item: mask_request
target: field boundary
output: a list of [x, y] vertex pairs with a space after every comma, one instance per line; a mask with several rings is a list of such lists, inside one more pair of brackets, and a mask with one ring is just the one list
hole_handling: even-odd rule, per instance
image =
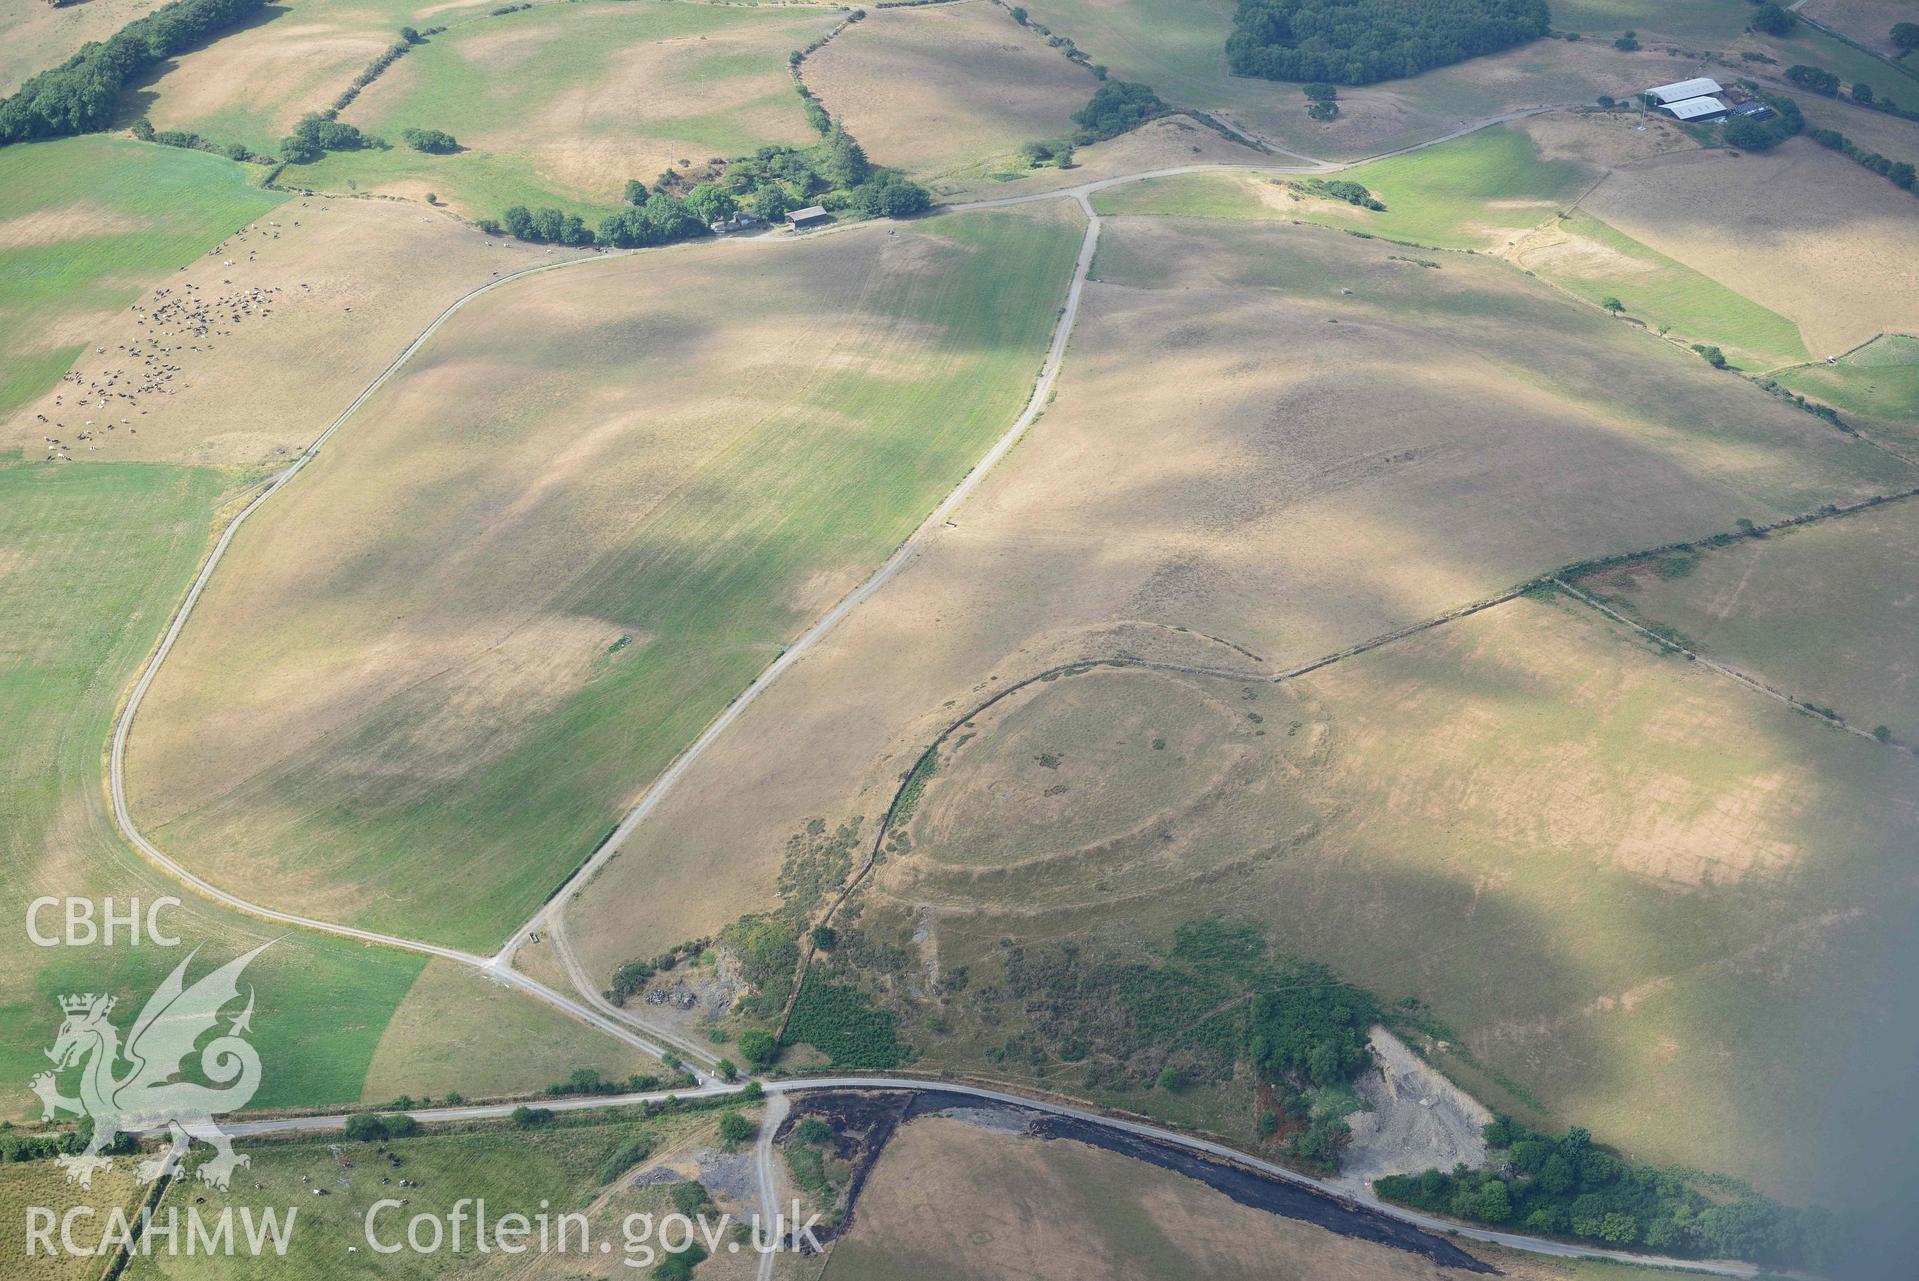
[[[1697, 539], [1564, 566], [1496, 593], [1359, 642], [1287, 670], [1268, 675], [1122, 656], [1087, 657], [1049, 666], [999, 690], [951, 720], [914, 758], [888, 803], [863, 864], [811, 925], [827, 925], [878, 865], [885, 841], [916, 783], [922, 784], [941, 746], [959, 730], [1008, 697], [1035, 684], [1100, 668], [1169, 672], [1255, 684], [1280, 685], [1394, 643], [1503, 605], [1546, 587], [1556, 588], [1655, 641], [1663, 650], [1678, 653], [1787, 706], [1879, 745], [1903, 747], [1773, 688], [1739, 670], [1700, 655], [1656, 633], [1571, 586], [1565, 579], [1604, 568], [1633, 563], [1661, 554], [1728, 545], [1855, 514], [1919, 496], [1919, 487], [1842, 506], [1832, 504], [1816, 512]], [[781, 1013], [775, 1036], [783, 1039], [801, 989], [817, 951], [809, 928], [801, 934], [801, 956], [791, 991]]]

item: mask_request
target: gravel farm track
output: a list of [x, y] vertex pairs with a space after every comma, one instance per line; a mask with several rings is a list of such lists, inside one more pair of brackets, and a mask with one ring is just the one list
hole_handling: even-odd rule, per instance
[[[1341, 163], [1312, 160], [1307, 164], [1217, 163], [1163, 168], [1112, 176], [1061, 189], [936, 207], [933, 213], [992, 209], [1050, 200], [1076, 201], [1087, 220], [1084, 240], [1046, 357], [1023, 412], [891, 556], [780, 653], [653, 782], [610, 837], [559, 886], [544, 907], [491, 957], [313, 918], [247, 901], [223, 890], [168, 856], [140, 831], [129, 810], [125, 782], [126, 747], [140, 704], [243, 522], [296, 478], [326, 444], [455, 314], [481, 295], [536, 274], [572, 269], [630, 254], [671, 252], [674, 247], [606, 252], [530, 267], [489, 280], [452, 301], [292, 462], [264, 485], [224, 528], [133, 685], [116, 722], [109, 754], [109, 790], [114, 818], [129, 842], [157, 867], [206, 898], [263, 920], [455, 962], [532, 996], [589, 1026], [655, 1057], [677, 1054], [700, 1080], [697, 1087], [678, 1092], [681, 1098], [724, 1096], [748, 1087], [717, 1080], [715, 1054], [604, 1000], [569, 948], [562, 925], [564, 907], [706, 750], [768, 686], [905, 566], [1023, 436], [1047, 404], [1063, 361], [1101, 230], [1089, 198], [1095, 192], [1148, 179], [1214, 172], [1323, 174], [1445, 143], [1489, 127], [1567, 106], [1546, 103], [1471, 123], [1441, 137], [1361, 160]], [[891, 1075], [816, 1077], [764, 1081], [774, 1126], [788, 1094], [847, 1088], [961, 1093], [1113, 1129], [1218, 1159], [1350, 1203], [1418, 1228], [1553, 1257], [1592, 1258], [1741, 1278], [1758, 1276], [1758, 1268], [1739, 1263], [1686, 1260], [1597, 1249], [1455, 1223], [1380, 1202], [1369, 1194], [1302, 1174], [1219, 1143], [1049, 1099], [938, 1079]], [[576, 992], [564, 995], [513, 968], [514, 952], [535, 929], [549, 936]], [[326, 1131], [344, 1126], [344, 1114], [233, 1121], [222, 1127], [235, 1136]], [[664, 1092], [543, 1101], [554, 1110], [630, 1106], [666, 1098]], [[416, 1111], [423, 1122], [505, 1117], [512, 1103]], [[759, 1143], [760, 1193], [765, 1212], [775, 1199], [769, 1124]], [[765, 251], [795, 242], [778, 234], [735, 239], [742, 252]], [[1302, 672], [1348, 656], [1344, 652], [1318, 660]], [[1419, 630], [1447, 620], [1445, 615], [1407, 630]], [[761, 1260], [765, 1277], [773, 1256]]]

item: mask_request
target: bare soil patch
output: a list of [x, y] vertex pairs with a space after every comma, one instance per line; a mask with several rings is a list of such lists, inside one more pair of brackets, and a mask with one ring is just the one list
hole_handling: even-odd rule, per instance
[[1481, 1128], [1493, 1119], [1492, 1112], [1430, 1065], [1387, 1029], [1374, 1027], [1370, 1039], [1377, 1067], [1362, 1076], [1356, 1087], [1372, 1110], [1351, 1114], [1352, 1142], [1341, 1154], [1341, 1178], [1362, 1186], [1386, 1174], [1419, 1173], [1431, 1168], [1450, 1171], [1458, 1163], [1481, 1169], [1488, 1159]]

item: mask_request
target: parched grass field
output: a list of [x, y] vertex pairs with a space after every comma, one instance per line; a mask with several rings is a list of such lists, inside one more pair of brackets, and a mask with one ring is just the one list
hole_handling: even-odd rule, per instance
[[304, 112], [326, 109], [362, 69], [398, 40], [400, 26], [460, 25], [485, 18], [490, 0], [303, 0], [297, 5], [270, 5], [253, 19], [164, 64], [135, 86], [122, 105], [127, 118], [144, 114], [160, 129], [190, 129], [222, 143], [239, 142], [268, 155]]
[[[117, 838], [106, 808], [103, 756], [119, 697], [212, 540], [214, 515], [238, 490], [238, 472], [141, 464], [14, 465], [0, 466], [0, 716], [9, 728], [0, 750], [0, 905], [16, 923], [0, 940], [0, 1080], [7, 1082], [0, 1117], [38, 1119], [41, 1104], [27, 1089], [60, 1023], [59, 995], [104, 990], [119, 997], [118, 1025], [125, 1029], [159, 982], [197, 946], [189, 979], [242, 952], [274, 939], [244, 978], [256, 991], [254, 1039], [266, 1068], [254, 1107], [338, 1104], [442, 1085], [479, 1095], [562, 1079], [574, 1065], [618, 1069], [627, 1060], [529, 997], [464, 976], [422, 971], [421, 958], [271, 928], [204, 903], [135, 857]], [[152, 900], [170, 894], [186, 902], [161, 918], [184, 945], [34, 947], [24, 932], [27, 903], [43, 895]], [[506, 1040], [474, 1045], [475, 1027]], [[494, 1053], [501, 1044], [517, 1048], [510, 1060]], [[434, 1061], [457, 1051], [459, 1062]]]
[[[1524, 129], [1496, 126], [1423, 151], [1361, 165], [1334, 177], [1363, 184], [1388, 207], [1381, 213], [1330, 200], [1287, 201], [1263, 194], [1241, 207], [1246, 216], [1293, 217], [1439, 247], [1487, 249], [1504, 245], [1571, 202], [1601, 174], [1596, 168], [1572, 159], [1547, 159]], [[1219, 204], [1222, 182], [1272, 183], [1263, 179], [1221, 179], [1212, 175], [1188, 175], [1130, 184], [1097, 194], [1094, 207], [1103, 214], [1231, 214]]]
[[[0, 419], [52, 385], [104, 321], [126, 308], [150, 281], [191, 261], [220, 239], [280, 204], [286, 196], [251, 185], [260, 172], [211, 155], [96, 136], [0, 148], [0, 349], [7, 353], [0, 375]], [[29, 448], [42, 445], [36, 432]]]
[[1910, 0], [1810, 0], [1798, 10], [1805, 17], [1816, 20], [1885, 56], [1892, 57], [1899, 52], [1889, 39], [1890, 30], [1898, 21], [1912, 21]]
[[1025, 141], [1071, 135], [1071, 115], [1088, 102], [1098, 82], [1031, 31], [1014, 24], [1005, 9], [986, 0], [963, 0], [940, 6], [873, 11], [809, 58], [804, 68], [807, 85], [877, 161], [901, 168], [942, 193], [976, 187], [989, 172], [1021, 170], [1016, 150]]
[[[1114, 187], [1093, 199], [1101, 213], [1313, 222], [1421, 245], [1490, 251], [1595, 305], [1619, 298], [1626, 316], [1671, 339], [1717, 344], [1738, 368], [1759, 373], [1811, 359], [1799, 326], [1839, 320], [1857, 328], [1847, 303], [1868, 289], [1864, 265], [1816, 246], [1812, 233], [1784, 251], [1831, 259], [1839, 272], [1835, 299], [1799, 284], [1785, 288], [1767, 282], [1762, 264], [1778, 245], [1735, 245], [1729, 232], [1708, 231], [1724, 251], [1701, 254], [1677, 206], [1653, 216], [1634, 201], [1610, 194], [1616, 184], [1639, 193], [1651, 172], [1685, 176], [1664, 183], [1664, 197], [1703, 203], [1717, 198], [1720, 178], [1750, 179], [1724, 151], [1696, 151], [1669, 128], [1664, 139], [1634, 140], [1627, 118], [1550, 115], [1519, 127], [1488, 128], [1446, 144], [1343, 171], [1337, 178], [1359, 182], [1388, 206], [1376, 212], [1308, 193], [1296, 178], [1249, 175], [1183, 175]], [[1889, 208], [1880, 235], [1864, 238], [1868, 262], [1891, 271], [1896, 294], [1909, 273], [1897, 248], [1907, 229], [1893, 227]], [[1692, 258], [1698, 268], [1645, 244], [1584, 208], [1598, 202], [1608, 217], [1620, 217]], [[1807, 190], [1806, 199], [1832, 212], [1847, 201]], [[1791, 319], [1740, 290], [1794, 304]], [[1893, 308], [1876, 299], [1864, 310], [1889, 323]], [[1745, 211], [1742, 222], [1776, 215]], [[1745, 198], [1765, 200], [1761, 190], [1747, 190]], [[1586, 191], [1603, 199], [1580, 201]]]
[[46, 1208], [59, 1217], [82, 1207], [93, 1210], [91, 1219], [83, 1213], [75, 1218], [77, 1241], [86, 1244], [87, 1226], [103, 1227], [116, 1209], [134, 1217], [147, 1189], [136, 1181], [129, 1164], [121, 1161], [116, 1168], [97, 1173], [91, 1191], [69, 1183], [62, 1168], [53, 1160], [0, 1164], [0, 1221], [8, 1225], [4, 1237], [0, 1237], [0, 1258], [11, 1281], [97, 1281], [105, 1261], [91, 1256], [36, 1249], [29, 1255], [24, 1233], [31, 1207]]
[[1766, 154], [1731, 157], [1724, 151], [1693, 151], [1658, 157], [1618, 168], [1582, 201], [1582, 209], [1636, 240], [1795, 322], [1814, 356], [1838, 354], [1883, 332], [1909, 329], [1919, 309], [1919, 225], [1914, 198], [1868, 170], [1806, 138], [1794, 138]]
[[[1348, 1237], [1240, 1204], [1192, 1178], [1071, 1140], [1044, 1140], [999, 1132], [950, 1117], [917, 1118], [897, 1132], [876, 1164], [858, 1204], [853, 1229], [832, 1246], [820, 1281], [888, 1281], [908, 1275], [928, 1281], [994, 1281], [1006, 1277], [1047, 1277], [1056, 1281], [1155, 1280], [1177, 1276], [1270, 1281], [1439, 1281], [1468, 1275], [1412, 1253]], [[1668, 1274], [1623, 1267], [1553, 1261], [1454, 1241], [1520, 1281], [1651, 1281]]]
[[534, 999], [518, 993], [453, 962], [430, 959], [388, 1022], [368, 1066], [360, 1101], [374, 1105], [403, 1096], [442, 1098], [455, 1091], [470, 1099], [534, 1093], [562, 1081], [576, 1068], [591, 1068], [611, 1082], [639, 1073], [661, 1074], [660, 1064], [647, 1055]]
[[[63, 440], [76, 462], [136, 460], [257, 467], [285, 462], [314, 439], [442, 309], [466, 291], [517, 270], [581, 256], [481, 234], [441, 212], [392, 201], [296, 196], [228, 237], [211, 236], [182, 268], [151, 272], [128, 285], [132, 302], [74, 327], [82, 347], [63, 379], [0, 421], [0, 450], [17, 449], [29, 458], [44, 458], [48, 434]], [[95, 426], [87, 443], [77, 438], [91, 420], [116, 426], [110, 433]], [[80, 396], [90, 386], [102, 386], [108, 406]], [[170, 380], [148, 387], [162, 371]]]
[[0, 96], [11, 94], [22, 82], [41, 71], [56, 66], [90, 40], [102, 40], [118, 29], [158, 7], [165, 0], [91, 0], [84, 4], [55, 7], [43, 4], [10, 5], [0, 12]]
[[1673, 630], [1690, 648], [1719, 659], [1813, 706], [1831, 708], [1863, 730], [1883, 725], [1900, 741], [1919, 744], [1919, 604], [1908, 576], [1919, 559], [1919, 511], [1908, 501], [1835, 520], [1684, 556], [1639, 563], [1586, 577], [1585, 587], [1635, 616]]
[[[713, 929], [768, 902], [786, 839], [810, 819], [874, 813], [965, 693], [1066, 660], [1120, 651], [1239, 667], [1246, 647], [1276, 671], [1488, 594], [1562, 563], [1716, 531], [1769, 511], [1810, 511], [1837, 493], [1884, 492], [1910, 485], [1909, 469], [1646, 335], [1564, 299], [1492, 260], [1461, 256], [1427, 269], [1399, 247], [1307, 227], [1118, 217], [1107, 223], [1058, 400], [1013, 470], [994, 479], [952, 530], [772, 691], [691, 772], [574, 909], [575, 934], [596, 972]], [[724, 851], [729, 878], [714, 883], [715, 851]], [[631, 910], [643, 886], [652, 908]]]
[[1046, 207], [851, 230], [802, 243], [735, 242], [606, 262], [491, 293], [453, 320], [303, 476], [243, 530], [151, 694], [135, 730], [130, 769], [135, 809], [168, 851], [249, 895], [403, 933], [490, 949], [586, 856], [650, 779], [809, 621], [874, 567], [1014, 418], [1042, 355], [1081, 235], [1071, 210]]
[[[1272, 689], [1225, 681], [1189, 695], [1190, 716], [1167, 705], [1194, 679], [1124, 672], [1063, 678], [1015, 710], [978, 717], [976, 736], [930, 784], [912, 855], [887, 865], [882, 897], [923, 916], [943, 970], [961, 965], [990, 986], [1004, 936], [1031, 948], [1062, 939], [1096, 951], [1136, 936], [1152, 938], [1209, 909], [1262, 923], [1284, 950], [1327, 961], [1389, 1000], [1417, 995], [1460, 1050], [1440, 1063], [1492, 1105], [1557, 1124], [1582, 1123], [1639, 1158], [1733, 1172], [1788, 1198], [1855, 1194], [1850, 1158], [1872, 1144], [1873, 1117], [1910, 1103], [1910, 1084], [1888, 1064], [1853, 1065], [1848, 1051], [1912, 1005], [1890, 978], [1910, 955], [1898, 932], [1914, 903], [1901, 856], [1919, 819], [1906, 797], [1919, 770], [1908, 755], [1839, 734], [1700, 668], [1660, 655], [1581, 605], [1520, 600]], [[1076, 729], [1157, 701], [1146, 729], [1170, 741], [1212, 724], [1209, 696], [1260, 717], [1235, 738], [1236, 769], [1216, 784], [1200, 773], [1180, 804], [1085, 837], [1072, 789], [1048, 803], [1071, 811], [1056, 839], [1031, 842], [1027, 862], [980, 874], [964, 832], [938, 823], [941, 810], [1044, 813], [1016, 792], [977, 785], [1045, 750], [1068, 763], [1098, 746]], [[964, 1001], [943, 1002], [949, 1032], [922, 1041], [934, 1061], [958, 1062], [1020, 1030], [1017, 1013], [976, 1031]], [[1191, 773], [1167, 748], [1128, 772]], [[1847, 1093], [1808, 1102], [1801, 1082], [1845, 1078]], [[1073, 1066], [1053, 1064], [1037, 1080], [1076, 1089]]]
[[[664, 170], [740, 155], [772, 143], [805, 145], [818, 139], [806, 123], [786, 67], [786, 56], [830, 29], [844, 13], [824, 6], [752, 7], [624, 0], [616, 3], [546, 5], [456, 26], [397, 62], [340, 116], [395, 143], [392, 151], [333, 152], [317, 164], [289, 168], [285, 181], [333, 190], [348, 188], [420, 198], [432, 191], [471, 217], [494, 216], [510, 204], [560, 205], [587, 215], [617, 209], [627, 178], [653, 183]], [[398, 142], [404, 127], [438, 128], [454, 134], [465, 150], [447, 157], [418, 153]]]
[[[625, 1252], [621, 1221], [631, 1213], [671, 1214], [665, 1186], [637, 1187], [599, 1181], [603, 1163], [625, 1144], [641, 1139], [653, 1144], [653, 1155], [626, 1172], [666, 1167], [694, 1174], [693, 1153], [716, 1147], [716, 1111], [670, 1114], [642, 1121], [634, 1111], [566, 1113], [542, 1128], [517, 1128], [496, 1122], [430, 1129], [422, 1135], [373, 1143], [344, 1141], [338, 1132], [295, 1139], [249, 1139], [236, 1144], [253, 1162], [227, 1193], [177, 1181], [162, 1202], [216, 1216], [228, 1208], [298, 1210], [289, 1250], [271, 1263], [272, 1275], [296, 1281], [399, 1277], [434, 1281], [447, 1277], [579, 1278], [646, 1275], [645, 1265], [658, 1261]], [[464, 1249], [454, 1250], [449, 1233], [436, 1253], [418, 1253], [406, 1247], [407, 1220], [423, 1212], [445, 1221], [462, 1198], [484, 1199], [489, 1228], [507, 1214], [523, 1214], [535, 1227], [519, 1254], [475, 1250], [471, 1217], [465, 1224]], [[157, 1252], [135, 1259], [125, 1275], [147, 1281], [164, 1277], [203, 1281], [258, 1276], [263, 1262], [249, 1257], [173, 1257]], [[537, 1226], [542, 1212], [551, 1226], [562, 1213], [585, 1213], [590, 1224], [589, 1254], [580, 1252], [576, 1227], [566, 1250], [541, 1250]], [[375, 1253], [364, 1226], [370, 1208], [382, 1198], [406, 1202], [374, 1216], [374, 1235], [383, 1244], [400, 1243], [397, 1253]], [[728, 1265], [722, 1255], [715, 1277]]]
[[[1580, 1124], [1644, 1157], [1727, 1169], [1792, 1194], [1844, 1173], [1872, 1106], [1897, 1106], [1890, 1058], [1846, 1061], [1898, 967], [1880, 955], [1910, 893], [1894, 851], [1912, 838], [1911, 763], [1647, 649], [1581, 606], [1513, 602], [1276, 689], [1257, 679], [1475, 600], [1561, 564], [1912, 484], [1912, 470], [1748, 385], [1486, 258], [1461, 255], [1424, 268], [1399, 246], [1282, 224], [1134, 217], [1109, 220], [1057, 399], [1035, 435], [927, 551], [746, 712], [571, 909], [571, 931], [594, 973], [775, 904], [782, 850], [810, 820], [875, 822], [933, 735], [962, 719], [921, 799], [906, 851], [890, 853], [866, 899], [874, 941], [902, 947], [920, 990], [967, 966], [972, 985], [939, 1005], [946, 1032], [906, 1030], [926, 1063], [1025, 1077], [1024, 1058], [983, 1056], [1022, 1033], [1017, 1009], [974, 1023], [1006, 939], [1132, 949], [1212, 910], [1257, 919], [1281, 947], [1332, 963], [1391, 1002], [1418, 995], [1472, 1057], [1447, 1064], [1493, 1105]], [[1056, 664], [1129, 655], [1243, 674], [1244, 679], [1097, 671], [1031, 686], [981, 716], [966, 709]], [[1156, 1091], [1115, 1101], [1249, 1138], [1250, 1112]], [[1794, 1090], [1829, 1071], [1849, 1072], [1857, 1092], [1810, 1105]], [[1051, 1062], [1038, 1084], [1086, 1093], [1080, 1069]]]

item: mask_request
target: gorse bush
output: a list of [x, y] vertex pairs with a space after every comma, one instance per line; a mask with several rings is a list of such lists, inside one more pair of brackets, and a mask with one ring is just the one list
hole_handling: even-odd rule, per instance
[[459, 150], [459, 145], [452, 135], [441, 130], [410, 128], [402, 129], [401, 140], [414, 150], [434, 154], [449, 154]]
[[803, 984], [783, 1038], [786, 1044], [808, 1043], [829, 1056], [832, 1067], [885, 1069], [899, 1066], [905, 1049], [897, 1039], [894, 1014], [875, 1007], [859, 989], [836, 984], [809, 974]]
[[1113, 80], [1102, 83], [1089, 102], [1071, 117], [1079, 128], [1073, 141], [1083, 145], [1115, 137], [1171, 110], [1150, 87], [1143, 84]]

